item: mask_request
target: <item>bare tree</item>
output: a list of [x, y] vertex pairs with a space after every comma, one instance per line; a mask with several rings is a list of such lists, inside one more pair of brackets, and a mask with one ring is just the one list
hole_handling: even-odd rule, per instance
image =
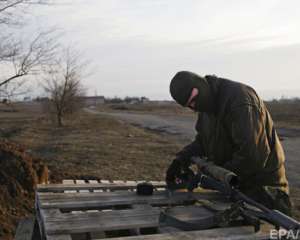
[[22, 23], [22, 18], [21, 16], [26, 12], [26, 8], [28, 5], [39, 4], [49, 4], [49, 1], [45, 0], [0, 0], [0, 25], [18, 25]]
[[64, 118], [69, 115], [73, 114], [81, 108], [82, 104], [82, 98], [84, 95], [84, 89], [81, 83], [83, 77], [83, 73], [87, 63], [80, 62], [81, 56], [69, 48], [64, 51], [62, 58], [58, 60], [55, 66], [52, 66], [48, 72], [48, 74], [44, 88], [49, 97], [48, 106], [47, 112], [51, 114], [54, 114], [56, 118], [58, 126], [62, 126]]
[[0, 99], [3, 100], [11, 101], [12, 99], [18, 96], [21, 96], [31, 91], [29, 89], [24, 87], [26, 81], [24, 80], [21, 81], [14, 82], [6, 85], [5, 85], [1, 88], [0, 89]]
[[1, 96], [6, 95], [14, 96], [20, 93], [20, 88], [23, 84], [25, 76], [40, 74], [45, 67], [47, 65], [51, 64], [58, 46], [55, 34], [55, 30], [50, 30], [43, 32], [41, 32], [31, 39], [25, 41], [20, 38], [18, 33], [19, 27], [23, 25], [22, 17], [27, 11], [27, 6], [35, 4], [45, 4], [49, 2], [48, 0], [0, 0], [0, 92]]
[[[36, 36], [27, 47], [21, 42], [15, 42], [11, 41], [6, 45], [11, 45], [10, 48], [8, 46], [4, 47], [3, 55], [0, 52], [0, 67], [7, 69], [8, 74], [0, 74], [0, 87], [7, 84], [13, 80], [17, 78], [23, 77], [27, 75], [34, 75], [40, 73], [46, 65], [52, 64], [55, 56], [58, 45], [55, 41], [55, 39], [50, 35], [54, 32], [52, 31], [41, 33]], [[5, 49], [10, 49], [10, 50], [5, 51]]]

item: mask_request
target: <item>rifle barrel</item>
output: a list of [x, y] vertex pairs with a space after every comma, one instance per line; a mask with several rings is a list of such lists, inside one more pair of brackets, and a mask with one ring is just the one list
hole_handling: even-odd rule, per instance
[[[250, 208], [245, 207], [246, 211], [253, 215], [262, 219], [276, 226], [284, 227], [287, 230], [300, 230], [300, 223], [296, 220], [284, 214], [277, 210], [272, 210], [257, 202], [247, 196], [239, 191], [233, 188], [231, 188], [219, 181], [209, 176], [203, 174], [198, 173], [198, 177], [200, 180], [200, 186], [209, 189], [216, 190], [228, 196], [236, 201], [242, 201], [253, 207], [257, 208], [259, 210], [248, 209]], [[200, 174], [200, 178], [199, 175]]]
[[221, 181], [221, 182], [231, 186], [237, 186], [239, 181], [237, 175], [231, 171], [228, 170], [219, 166], [217, 166], [211, 162], [199, 157], [192, 157], [192, 161], [197, 165], [201, 172], [203, 172], [203, 173], [213, 177], [215, 179]]

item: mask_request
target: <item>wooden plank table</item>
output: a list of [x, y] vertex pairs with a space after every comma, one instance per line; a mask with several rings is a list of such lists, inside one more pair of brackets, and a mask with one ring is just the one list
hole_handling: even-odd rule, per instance
[[15, 236], [15, 240], [32, 240], [32, 239], [34, 235], [34, 230], [35, 218], [25, 218], [20, 221], [17, 228]]
[[[112, 238], [123, 240], [151, 239], [160, 240], [166, 239], [170, 240], [185, 239], [267, 239], [268, 235], [268, 227], [264, 227], [263, 231], [255, 233], [253, 227], [249, 226], [218, 228], [207, 230], [190, 231], [186, 232], [171, 226], [164, 226], [159, 223], [159, 219], [161, 211], [166, 208], [171, 209], [172, 215], [179, 219], [187, 222], [196, 223], [204, 218], [213, 217], [217, 208], [227, 208], [231, 205], [224, 197], [217, 192], [202, 190], [191, 194], [187, 192], [177, 192], [171, 195], [165, 190], [165, 182], [151, 182], [155, 188], [153, 195], [149, 196], [140, 196], [136, 194], [136, 188], [137, 182], [133, 181], [116, 181], [112, 182], [103, 180], [101, 181], [66, 180], [61, 184], [38, 185], [36, 196], [36, 214], [42, 238], [48, 240], [80, 240]], [[213, 210], [205, 204], [200, 203], [210, 202], [210, 206], [215, 206]]]

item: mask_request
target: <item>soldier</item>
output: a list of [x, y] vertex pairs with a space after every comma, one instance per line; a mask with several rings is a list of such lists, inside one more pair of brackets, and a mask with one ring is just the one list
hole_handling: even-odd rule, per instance
[[176, 102], [184, 107], [188, 107], [198, 113], [198, 119], [196, 125], [197, 134], [194, 141], [177, 153], [175, 158], [169, 167], [166, 174], [166, 183], [174, 183], [182, 170], [187, 168], [191, 163], [191, 157], [195, 156], [206, 157], [215, 164], [225, 168], [237, 174], [240, 180], [240, 190], [255, 200], [272, 209], [277, 209], [286, 214], [291, 215], [291, 203], [289, 197], [289, 189], [284, 167], [285, 157], [281, 144], [274, 127], [272, 119], [264, 103], [259, 97], [254, 89], [244, 84], [215, 76], [208, 76], [202, 77], [194, 73], [186, 71], [181, 71], [176, 74], [171, 81], [170, 86], [170, 91], [171, 95]]

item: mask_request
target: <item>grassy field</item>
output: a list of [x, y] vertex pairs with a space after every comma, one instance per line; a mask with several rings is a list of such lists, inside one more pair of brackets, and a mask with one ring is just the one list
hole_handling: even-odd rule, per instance
[[[28, 152], [43, 159], [49, 167], [51, 180], [56, 182], [66, 178], [85, 178], [138, 180], [142, 179], [163, 180], [166, 168], [176, 152], [180, 150], [182, 146], [173, 138], [130, 125], [107, 116], [98, 116], [86, 113], [83, 111], [66, 121], [65, 126], [61, 128], [57, 127], [42, 113], [41, 108], [38, 104], [20, 104], [14, 106], [14, 111], [4, 106], [0, 106], [0, 137], [22, 144]], [[276, 125], [288, 127], [300, 127], [300, 104], [292, 104], [272, 101], [267, 104], [275, 121]], [[155, 105], [148, 104], [144, 105], [102, 105], [100, 110], [111, 111], [126, 111], [162, 114], [191, 114], [191, 110], [186, 110], [174, 104], [170, 105]]]
[[280, 101], [273, 100], [275, 101], [272, 101], [266, 102], [266, 104], [271, 114], [273, 119], [278, 127], [299, 128], [300, 128], [300, 100], [298, 99], [290, 100], [284, 99]]
[[163, 180], [165, 170], [175, 154], [181, 146], [168, 137], [159, 135], [140, 128], [135, 127], [108, 117], [101, 117], [82, 112], [66, 122], [65, 127], [59, 128], [54, 125], [39, 111], [38, 107], [30, 107], [18, 106], [15, 112], [1, 114], [0, 121], [0, 125], [2, 136], [10, 140], [24, 145], [30, 153], [43, 159], [49, 167], [51, 180], [56, 182], [66, 178], [74, 178], [121, 179], [135, 180], [142, 179]]

